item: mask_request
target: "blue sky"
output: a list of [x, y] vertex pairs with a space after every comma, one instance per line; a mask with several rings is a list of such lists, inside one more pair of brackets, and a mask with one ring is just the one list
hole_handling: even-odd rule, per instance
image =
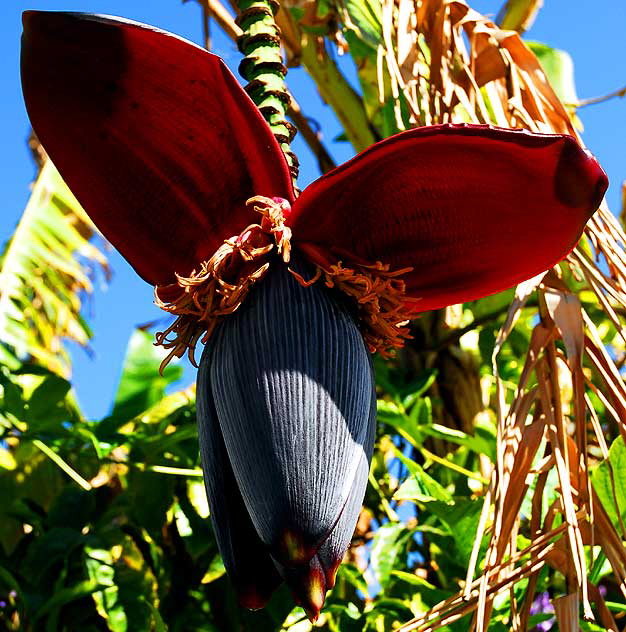
[[[183, 5], [177, 0], [29, 0], [3, 0], [0, 7], [0, 118], [3, 142], [0, 157], [0, 183], [3, 193], [0, 227], [0, 241], [5, 242], [10, 236], [28, 199], [28, 187], [35, 173], [26, 144], [29, 127], [19, 85], [19, 43], [22, 11], [28, 9], [80, 11], [118, 15], [155, 25], [197, 42], [202, 38], [200, 7], [192, 0]], [[115, 277], [107, 288], [98, 288], [86, 313], [95, 332], [92, 358], [80, 349], [74, 350], [74, 382], [81, 405], [88, 417], [99, 418], [108, 412], [115, 390], [127, 342], [135, 325], [163, 318], [163, 313], [152, 305], [152, 291], [115, 252], [110, 254]], [[623, 31], [626, 20], [626, 3], [622, 0], [597, 0], [593, 3], [576, 0], [545, 0], [545, 5], [528, 37], [568, 51], [574, 60], [578, 96], [584, 98], [606, 94], [626, 85], [626, 41]], [[619, 212], [621, 182], [626, 179], [626, 163], [624, 149], [626, 142], [626, 99], [615, 100], [582, 109], [579, 114], [585, 127], [584, 138], [587, 145], [596, 155], [607, 172], [611, 183], [607, 199], [614, 212]], [[325, 142], [338, 163], [352, 156], [348, 144], [331, 142], [340, 129], [328, 107], [322, 104], [310, 80], [302, 70], [290, 70], [288, 78], [291, 88], [309, 116], [318, 120], [326, 133]], [[240, 57], [234, 45], [213, 26], [213, 49], [235, 70]], [[318, 176], [315, 165], [301, 143], [294, 146], [302, 164], [300, 183], [301, 188]], [[470, 3], [475, 10], [494, 15], [503, 2], [494, 0], [476, 0]], [[195, 370], [187, 367], [181, 387], [195, 379]]]

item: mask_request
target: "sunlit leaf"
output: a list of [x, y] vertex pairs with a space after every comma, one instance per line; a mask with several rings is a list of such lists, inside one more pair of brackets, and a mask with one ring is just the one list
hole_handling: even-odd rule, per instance
[[408, 469], [411, 475], [400, 487], [394, 495], [394, 499], [399, 500], [411, 500], [423, 503], [434, 501], [452, 502], [452, 495], [438, 482], [426, 473], [420, 465], [403, 457], [401, 459]]
[[108, 628], [114, 632], [128, 632], [127, 619], [123, 607], [118, 598], [119, 590], [115, 582], [115, 572], [113, 566], [113, 556], [109, 550], [86, 547], [86, 565], [90, 580], [99, 584], [102, 588], [92, 594], [98, 612], [107, 622]]
[[358, 38], [371, 47], [375, 49], [379, 43], [382, 34], [381, 13], [381, 7], [380, 3], [369, 0], [346, 0], [344, 6], [347, 14], [346, 27], [350, 30], [354, 31]]
[[463, 498], [455, 498], [455, 503], [448, 503], [437, 501], [430, 502], [427, 509], [433, 514], [446, 526], [456, 545], [456, 552], [459, 564], [466, 564], [469, 560], [470, 555], [475, 542], [479, 517], [482, 505], [480, 501]]
[[36, 613], [33, 621], [36, 622], [43, 617], [47, 615], [52, 611], [72, 602], [88, 596], [104, 588], [96, 582], [89, 580], [85, 580], [75, 585], [56, 591], [54, 595], [39, 608]]
[[114, 580], [119, 589], [118, 598], [124, 609], [128, 624], [128, 630], [149, 630], [153, 614], [149, 604], [158, 604], [156, 589], [157, 585], [153, 572], [146, 563], [138, 547], [130, 537], [126, 537], [123, 541], [119, 557], [114, 561]]
[[205, 584], [210, 583], [218, 579], [224, 575], [226, 571], [222, 560], [220, 556], [216, 556], [212, 561], [201, 581], [201, 583]]
[[70, 373], [69, 358], [63, 340], [69, 339], [83, 346], [88, 344], [91, 333], [80, 314], [82, 293], [92, 291], [91, 271], [96, 266], [107, 271], [107, 264], [104, 255], [88, 241], [96, 229], [61, 179], [51, 162], [46, 160], [35, 183], [31, 197], [12, 237], [6, 246], [0, 264], [0, 340], [5, 352], [21, 358], [31, 357], [37, 362], [64, 376]]
[[570, 55], [565, 51], [553, 48], [545, 44], [538, 42], [526, 42], [537, 57], [551, 84], [560, 100], [565, 104], [576, 104], [578, 100], [575, 86], [573, 61]]
[[388, 523], [381, 526], [376, 532], [371, 550], [370, 565], [379, 583], [383, 586], [388, 582], [391, 573], [398, 565], [398, 559], [406, 550], [407, 543], [411, 533], [402, 523]]
[[112, 416], [116, 418], [128, 420], [145, 411], [158, 402], [164, 396], [166, 387], [171, 383], [179, 379], [182, 374], [182, 367], [171, 364], [166, 367], [161, 377], [159, 373], [159, 367], [164, 355], [154, 345], [153, 336], [144, 330], [136, 330], [131, 337], [127, 348], [124, 365], [115, 400]]
[[603, 462], [595, 468], [592, 474], [592, 480], [593, 486], [601, 501], [603, 506], [617, 530], [621, 532], [626, 521], [626, 447], [621, 436], [613, 442], [610, 448], [608, 462]]
[[512, 29], [522, 33], [531, 27], [539, 11], [543, 4], [543, 0], [506, 0], [498, 15], [498, 23], [501, 28], [507, 30]]

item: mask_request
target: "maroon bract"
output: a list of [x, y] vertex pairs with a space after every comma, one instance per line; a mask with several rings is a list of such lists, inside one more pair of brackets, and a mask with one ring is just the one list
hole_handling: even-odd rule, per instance
[[546, 270], [570, 252], [607, 188], [606, 176], [595, 160], [570, 137], [463, 124], [417, 128], [384, 140], [311, 184], [296, 198], [284, 157], [263, 117], [219, 58], [169, 33], [114, 18], [66, 13], [26, 12], [21, 72], [26, 105], [37, 135], [73, 192], [103, 233], [147, 282], [157, 286], [157, 301], [179, 318], [159, 341], [179, 356], [203, 335], [207, 345], [199, 366], [198, 414], [205, 481], [220, 550], [244, 605], [262, 607], [282, 577], [311, 618], [317, 617], [351, 537], [363, 497], [374, 437], [376, 401], [368, 349], [386, 351], [402, 343], [404, 319], [417, 313], [495, 293]]

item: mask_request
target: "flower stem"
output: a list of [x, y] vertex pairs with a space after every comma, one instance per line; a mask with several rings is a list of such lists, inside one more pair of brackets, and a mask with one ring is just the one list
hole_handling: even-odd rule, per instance
[[295, 185], [298, 174], [298, 160], [289, 146], [296, 132], [295, 128], [285, 117], [290, 104], [290, 98], [284, 80], [287, 70], [283, 63], [280, 46], [280, 31], [276, 24], [274, 17], [279, 5], [275, 0], [237, 0], [240, 13], [237, 22], [243, 32], [238, 42], [240, 50], [245, 56], [239, 67], [239, 74], [249, 82], [245, 89], [270, 126], [285, 155]]

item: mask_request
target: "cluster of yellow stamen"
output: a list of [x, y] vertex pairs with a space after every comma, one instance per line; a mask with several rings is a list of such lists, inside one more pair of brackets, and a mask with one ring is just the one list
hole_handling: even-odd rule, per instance
[[[246, 202], [262, 215], [261, 223], [248, 226], [243, 232], [226, 240], [209, 260], [205, 262], [187, 278], [177, 274], [177, 285], [155, 287], [155, 304], [164, 310], [177, 316], [173, 324], [164, 331], [156, 334], [156, 344], [171, 350], [160, 366], [162, 370], [173, 357], [181, 357], [187, 352], [191, 362], [196, 366], [194, 351], [199, 340], [205, 344], [220, 319], [236, 311], [245, 299], [252, 286], [266, 274], [270, 264], [270, 253], [277, 252], [286, 264], [290, 261], [291, 231], [285, 224], [285, 213], [287, 209], [281, 201], [256, 195]], [[388, 356], [403, 345], [404, 340], [409, 337], [408, 321], [414, 311], [405, 295], [405, 285], [400, 276], [412, 269], [392, 270], [380, 261], [370, 265], [351, 258], [331, 261], [325, 257], [323, 262], [311, 257], [317, 268], [314, 278], [307, 280], [293, 270], [289, 270], [302, 286], [308, 287], [322, 278], [328, 287], [337, 289], [355, 300], [359, 322], [366, 343], [370, 350]]]
[[379, 352], [384, 357], [388, 357], [403, 346], [405, 340], [410, 337], [408, 325], [410, 318], [415, 318], [415, 311], [410, 306], [411, 301], [405, 297], [405, 283], [399, 277], [413, 269], [409, 268], [391, 271], [389, 265], [378, 261], [374, 264], [365, 264], [339, 261], [326, 267], [318, 267], [319, 276], [324, 276], [326, 285], [330, 288], [336, 288], [356, 301], [359, 322], [365, 342], [372, 353]]
[[284, 225], [285, 218], [281, 204], [273, 199], [257, 196], [248, 200], [246, 204], [262, 215], [261, 223], [249, 225], [243, 232], [226, 240], [209, 260], [202, 263], [199, 270], [194, 270], [188, 278], [177, 274], [177, 286], [156, 286], [155, 291], [155, 302], [158, 307], [177, 316], [173, 324], [164, 331], [156, 334], [156, 344], [171, 350], [161, 365], [161, 371], [173, 357], [182, 357], [186, 351], [192, 364], [197, 367], [194, 354], [198, 340], [205, 344], [220, 318], [236, 311], [242, 303], [253, 285], [265, 275], [269, 267], [268, 254], [274, 250], [280, 254], [285, 262], [289, 262], [291, 229]]

